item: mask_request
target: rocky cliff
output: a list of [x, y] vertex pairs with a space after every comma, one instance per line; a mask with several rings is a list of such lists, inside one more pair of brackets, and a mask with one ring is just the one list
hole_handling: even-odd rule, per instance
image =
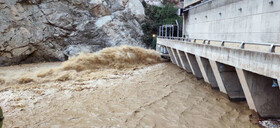
[[[162, 5], [163, 7], [164, 0], [144, 0], [147, 4], [161, 7]], [[175, 6], [179, 8], [183, 8], [184, 2], [184, 0], [166, 0], [166, 2], [174, 4]]]
[[141, 37], [143, 34], [141, 27], [141, 22], [143, 22], [145, 15], [143, 7], [140, 0], [0, 0], [0, 65], [8, 65], [22, 63], [39, 62], [46, 61], [65, 60], [70, 56], [82, 51], [93, 52], [105, 47], [124, 44], [137, 45], [142, 45], [141, 41]]

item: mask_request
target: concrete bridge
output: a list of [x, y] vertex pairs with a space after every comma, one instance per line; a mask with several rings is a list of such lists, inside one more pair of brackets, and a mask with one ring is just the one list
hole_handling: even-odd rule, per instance
[[182, 33], [183, 37], [176, 37], [172, 34], [174, 31], [173, 25], [159, 27], [159, 35], [157, 39], [157, 50], [164, 55], [169, 55], [172, 62], [181, 68], [210, 84], [213, 89], [217, 89], [227, 94], [230, 100], [235, 101], [246, 100], [250, 109], [252, 109], [259, 113], [260, 116], [266, 118], [280, 118], [280, 92], [279, 88], [280, 80], [280, 10], [280, 0], [184, 0], [185, 6], [177, 12], [183, 17]]
[[280, 76], [280, 55], [274, 53], [253, 51], [239, 48], [233, 48], [222, 46], [217, 46], [206, 43], [195, 43], [194, 40], [186, 40], [175, 38], [171, 39], [159, 37], [157, 40], [157, 46], [159, 51], [163, 54], [169, 54], [171, 61], [179, 67], [194, 75], [199, 79], [201, 79], [210, 84], [213, 89], [217, 89], [227, 94], [230, 100], [235, 101], [246, 100], [250, 109], [252, 109], [259, 113], [261, 117], [268, 118], [280, 118], [280, 92], [279, 87], [273, 87], [273, 85], [278, 85]]

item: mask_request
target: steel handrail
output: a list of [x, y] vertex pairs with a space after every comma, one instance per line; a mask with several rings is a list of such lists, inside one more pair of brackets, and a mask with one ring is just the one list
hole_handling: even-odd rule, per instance
[[249, 42], [240, 41], [224, 40], [220, 40], [210, 39], [206, 39], [190, 38], [178, 37], [162, 36], [158, 36], [158, 38], [168, 39], [175, 40], [180, 40], [185, 41], [192, 42], [193, 39], [193, 43], [197, 43], [197, 40], [202, 40], [204, 45], [205, 43], [206, 45], [206, 41], [209, 46], [212, 41], [217, 42], [221, 42], [221, 45], [219, 46], [224, 46], [226, 42], [227, 43], [235, 43], [240, 44], [239, 48], [242, 49], [244, 49], [246, 44], [253, 45], [269, 46], [269, 52], [274, 53], [275, 53], [275, 49], [276, 47], [280, 47], [280, 44], [269, 43], [265, 43]]

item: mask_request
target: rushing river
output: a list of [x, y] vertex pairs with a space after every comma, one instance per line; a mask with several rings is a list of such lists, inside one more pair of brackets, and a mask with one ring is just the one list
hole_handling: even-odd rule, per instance
[[[0, 105], [3, 109], [5, 118], [4, 123], [4, 127], [59, 127], [63, 128], [74, 127], [140, 127], [177, 128], [251, 128], [260, 127], [256, 124], [257, 114], [250, 110], [245, 102], [234, 103], [229, 101], [226, 95], [218, 91], [212, 89], [205, 83], [196, 79], [193, 75], [186, 73], [185, 71], [170, 63], [160, 61], [158, 57], [154, 52], [123, 48], [113, 52], [118, 57], [110, 55], [106, 52], [102, 52], [92, 56], [88, 54], [72, 58], [68, 62], [60, 63], [47, 63], [23, 65], [0, 68]], [[153, 57], [146, 59], [151, 53]], [[122, 57], [129, 57], [125, 59], [119, 59]]]

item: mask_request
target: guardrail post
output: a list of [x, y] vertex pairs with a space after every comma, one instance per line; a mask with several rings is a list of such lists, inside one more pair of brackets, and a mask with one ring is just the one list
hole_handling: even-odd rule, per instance
[[205, 40], [203, 40], [203, 44], [205, 44]]
[[221, 46], [224, 46], [225, 41], [222, 41]]
[[244, 49], [245, 47], [245, 43], [243, 41], [240, 45], [240, 49]]
[[272, 43], [269, 49], [269, 52], [274, 53], [275, 53], [275, 45], [273, 44]]

